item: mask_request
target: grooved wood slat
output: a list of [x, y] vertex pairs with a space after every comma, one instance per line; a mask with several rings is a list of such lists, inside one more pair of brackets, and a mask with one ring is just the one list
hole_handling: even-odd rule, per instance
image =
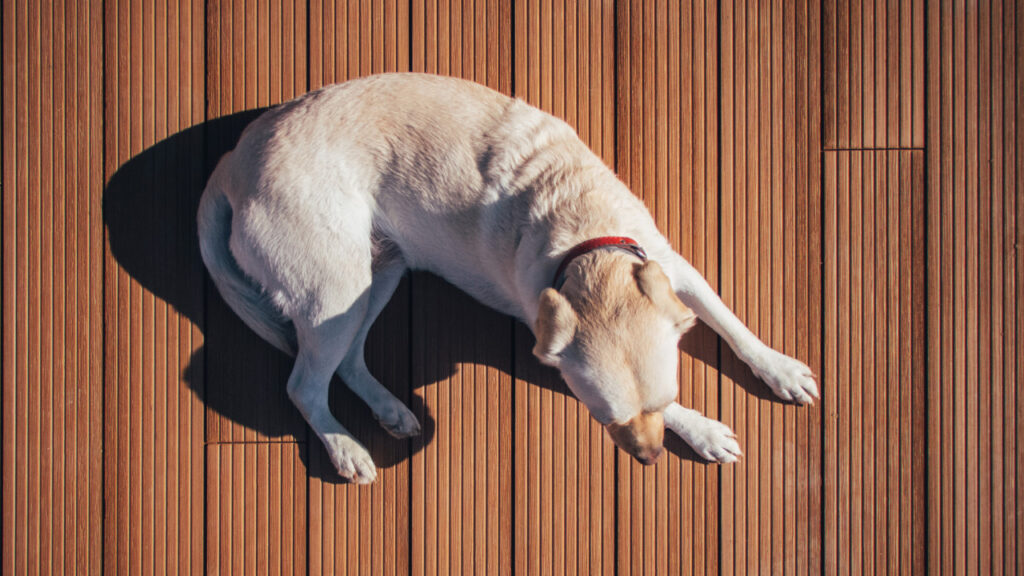
[[[515, 547], [517, 573], [605, 574], [614, 572], [614, 445], [601, 427], [571, 394], [556, 372], [542, 367], [532, 355], [533, 337], [527, 326], [516, 325], [515, 344]], [[594, 0], [564, 5], [546, 0], [516, 3], [515, 72], [516, 96], [570, 123], [586, 143], [611, 166], [614, 160], [614, 3]]]
[[[414, 574], [481, 573], [510, 573], [512, 565], [511, 459], [512, 455], [512, 320], [485, 308], [433, 275], [417, 273], [412, 277], [412, 405], [425, 431], [412, 441], [411, 482], [411, 569]], [[511, 0], [415, 0], [411, 6], [412, 38], [411, 70], [470, 79], [510, 95], [512, 72]]]
[[927, 243], [928, 265], [927, 315], [928, 333], [928, 496], [927, 563], [929, 573], [1019, 573], [1024, 565], [1024, 495], [1019, 473], [1024, 465], [1024, 444], [1020, 440], [1022, 428], [1021, 351], [1017, 342], [1024, 330], [1022, 307], [1024, 263], [1021, 247], [1024, 186], [1021, 157], [1024, 146], [1024, 129], [1020, 120], [1024, 82], [1022, 27], [1024, 16], [1020, 2], [972, 3], [945, 1], [929, 5], [927, 27]]
[[[762, 341], [807, 363], [815, 373], [821, 374], [821, 319], [820, 155], [819, 4], [809, 1], [790, 4], [779, 2], [722, 3], [720, 15], [721, 91], [720, 291], [724, 300]], [[783, 406], [726, 347], [722, 346], [721, 419], [736, 431], [745, 454], [739, 463], [721, 470], [721, 572], [741, 574], [772, 570], [817, 571], [821, 565], [821, 535], [824, 528], [821, 524], [822, 416], [820, 408]]]
[[925, 28], [926, 2], [922, 0], [824, 0], [822, 6], [823, 102], [824, 106], [823, 143], [826, 149], [854, 149], [923, 148], [925, 144]]
[[[660, 229], [677, 249], [714, 285], [718, 280], [718, 242], [717, 73], [717, 3], [698, 1], [679, 3], [622, 2], [618, 8], [617, 50], [618, 74], [616, 121], [618, 127], [617, 166], [622, 179], [646, 202]], [[653, 467], [643, 467], [621, 452], [617, 453], [617, 567], [619, 573], [717, 573], [719, 565], [718, 468], [702, 465], [683, 442], [667, 431], [668, 454]], [[703, 324], [684, 339], [688, 354], [680, 354], [679, 402], [710, 417], [718, 419], [718, 337]]]
[[[137, 574], [201, 572], [203, 554], [203, 378], [201, 354], [203, 343], [203, 275], [195, 234], [194, 213], [204, 181], [202, 156], [196, 154], [197, 132], [187, 132], [176, 141], [167, 138], [203, 120], [202, 32], [204, 11], [200, 2], [109, 2], [105, 4], [104, 155], [103, 223], [106, 227], [103, 304], [105, 312], [104, 399], [104, 524], [103, 569], [108, 572]], [[89, 190], [90, 195], [100, 195], [99, 187]]]
[[923, 437], [925, 433], [924, 312], [920, 305], [925, 295], [924, 248], [924, 153], [919, 151], [844, 151], [825, 154], [825, 255], [825, 277], [825, 355], [836, 360], [827, 363], [824, 375], [826, 419], [837, 424], [826, 428], [826, 446], [837, 446], [839, 467], [827, 469], [824, 480], [827, 515], [825, 528], [826, 570], [844, 573], [924, 571], [923, 556], [916, 553], [923, 543], [926, 509], [922, 491], [924, 468]]
[[[207, 571], [217, 573], [306, 572], [308, 544], [306, 467], [311, 458], [308, 427], [287, 396], [286, 383], [293, 361], [254, 335], [224, 303], [210, 281], [206, 287], [206, 430], [207, 450], [206, 487]], [[238, 1], [209, 2], [206, 7], [206, 94], [209, 118], [204, 139], [207, 175], [222, 155], [234, 147], [242, 130], [263, 108], [295, 97], [307, 91], [307, 3], [290, 0], [258, 3]], [[281, 477], [281, 486], [268, 483], [271, 477]]]
[[209, 481], [217, 483], [207, 488], [206, 574], [305, 574], [307, 565], [306, 470], [300, 459], [304, 445], [292, 442], [247, 442], [243, 443], [211, 443], [206, 446], [206, 468]]
[[[336, 379], [332, 385], [331, 404], [333, 413], [368, 448], [378, 468], [377, 480], [371, 486], [358, 486], [340, 483], [325, 450], [314, 435], [310, 447], [309, 508], [309, 566], [311, 574], [403, 574], [409, 572], [409, 512], [410, 440], [394, 440], [379, 426], [366, 405]], [[374, 73], [409, 70], [409, 42], [411, 34], [408, 3], [395, 0], [383, 2], [350, 2], [329, 0], [310, 3], [310, 89]], [[408, 282], [403, 282], [371, 331], [366, 345], [367, 363], [372, 373], [404, 403], [410, 400], [410, 294]]]
[[79, 140], [102, 140], [102, 64], [101, 9], [75, 2], [4, 2], [3, 7], [3, 382], [3, 446], [2, 547], [0, 567], [5, 574], [48, 573], [90, 573], [98, 571], [102, 561], [102, 363], [94, 360], [102, 355], [102, 240], [99, 189], [102, 185], [102, 158], [79, 145]]

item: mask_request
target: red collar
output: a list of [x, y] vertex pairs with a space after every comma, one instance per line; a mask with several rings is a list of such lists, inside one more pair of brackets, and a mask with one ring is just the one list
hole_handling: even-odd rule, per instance
[[613, 248], [626, 251], [644, 261], [648, 260], [647, 255], [643, 248], [634, 240], [627, 237], [608, 236], [595, 238], [581, 243], [572, 248], [563, 258], [556, 272], [552, 285], [556, 290], [560, 290], [566, 280], [565, 275], [566, 270], [571, 261], [584, 254], [600, 248]]

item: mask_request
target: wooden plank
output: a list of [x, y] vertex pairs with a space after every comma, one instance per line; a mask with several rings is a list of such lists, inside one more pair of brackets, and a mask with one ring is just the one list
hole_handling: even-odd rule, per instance
[[[821, 220], [819, 101], [818, 67], [807, 64], [821, 59], [820, 16], [815, 3], [722, 5], [721, 104], [721, 292], [726, 303], [768, 344], [806, 361], [820, 374], [820, 341], [822, 278], [819, 263]], [[821, 563], [821, 410], [781, 406], [728, 349], [722, 349], [721, 418], [738, 433], [745, 455], [739, 464], [722, 468], [721, 495], [721, 571], [727, 573], [816, 568]], [[784, 38], [794, 38], [793, 48], [787, 48]]]
[[[1014, 336], [1019, 334], [1019, 252], [1008, 248], [1019, 239], [1020, 175], [1016, 160], [1021, 142], [1021, 129], [1013, 110], [1019, 109], [1019, 19], [1017, 3], [968, 4], [950, 1], [928, 12], [927, 70], [929, 102], [937, 102], [926, 116], [929, 152], [927, 201], [929, 217], [927, 240], [931, 260], [928, 299], [928, 343], [933, 352], [928, 367], [929, 379], [942, 384], [927, 391], [932, 442], [926, 472], [929, 490], [927, 539], [930, 550], [939, 550], [928, 559], [930, 573], [1019, 571], [1020, 531], [1012, 512], [1021, 508], [1016, 469], [1020, 465], [1018, 372], [1019, 362]], [[945, 441], [956, 447], [951, 451], [935, 450]]]
[[[412, 573], [442, 574], [450, 572], [510, 573], [512, 568], [512, 405], [512, 320], [473, 302], [469, 297], [434, 276], [416, 273], [412, 280], [412, 377], [414, 411], [424, 426], [424, 435], [413, 440], [410, 561]], [[412, 70], [470, 79], [511, 95], [512, 81], [512, 12], [510, 0], [419, 0], [411, 4]]]
[[921, 0], [826, 0], [823, 4], [823, 37], [825, 96], [823, 146], [827, 149], [856, 149], [925, 148], [925, 74], [924, 69], [925, 9]]
[[306, 471], [300, 460], [304, 445], [292, 442], [209, 443], [205, 450], [207, 473], [218, 483], [206, 491], [206, 572], [227, 574], [305, 574], [307, 565], [306, 520]]
[[[925, 294], [923, 262], [924, 235], [913, 227], [924, 205], [923, 152], [826, 151], [826, 194], [838, 225], [826, 227], [826, 276], [829, 286], [834, 278], [841, 287], [826, 298], [825, 350], [837, 358], [836, 366], [826, 373], [826, 382], [837, 381], [826, 389], [826, 398], [839, 393], [837, 438], [825, 441], [837, 447], [838, 468], [826, 467], [826, 497], [839, 511], [838, 524], [826, 517], [826, 542], [836, 546], [834, 561], [839, 572], [885, 571], [896, 572], [924, 570], [924, 556], [910, 554], [924, 527], [924, 502], [916, 495], [922, 486], [923, 455], [914, 453], [914, 436], [924, 436], [924, 404], [916, 401], [924, 391], [924, 374], [918, 359], [923, 360], [923, 320], [914, 305], [920, 306]], [[850, 538], [843, 537], [842, 530], [849, 530]]]
[[[366, 445], [378, 467], [378, 478], [372, 485], [363, 487], [340, 483], [322, 446], [316, 440], [310, 445], [309, 514], [309, 567], [312, 574], [374, 573], [396, 574], [409, 572], [409, 512], [410, 442], [393, 439], [379, 426], [363, 402], [336, 380], [333, 384], [331, 399], [332, 410], [350, 431]], [[345, 2], [326, 0], [310, 4], [310, 89], [374, 73], [409, 70], [409, 41], [411, 33], [408, 4], [394, 0], [383, 2]], [[367, 363], [374, 375], [399, 398], [406, 402], [410, 400], [410, 289], [407, 281], [401, 285], [371, 331], [367, 344]]]
[[[1004, 212], [1004, 242], [1008, 245], [1020, 246], [1024, 219], [1024, 204], [1020, 200], [1024, 177], [1019, 165], [1024, 154], [1024, 129], [1019, 118], [1009, 111], [1021, 109], [1021, 87], [1024, 83], [1024, 74], [1020, 70], [1024, 56], [1024, 44], [1019, 36], [1024, 23], [1024, 15], [1016, 3], [1005, 2], [1004, 9], [1003, 47], [1005, 56], [1003, 78], [1010, 78], [1009, 70], [1014, 70], [1015, 83], [1011, 81], [1003, 83], [1005, 121], [999, 125], [1004, 126], [1002, 142], [1004, 158], [1004, 205], [1008, 207]], [[1006, 461], [1005, 483], [1005, 509], [1016, 513], [1015, 519], [1006, 519], [1006, 550], [1004, 565], [1008, 572], [1024, 567], [1024, 526], [1020, 522], [1024, 508], [1024, 484], [1017, 476], [1024, 468], [1021, 435], [1022, 394], [1018, 387], [1008, 386], [1004, 414], [1004, 435], [1006, 442], [1003, 454]], [[1024, 263], [1021, 251], [1016, 250], [1016, 259], [1007, 258], [1004, 267], [1006, 325], [1015, 328], [1017, 338], [1006, 338], [1005, 371], [1007, 382], [1014, 373], [1019, 379], [1024, 370], [1021, 360], [1021, 351], [1016, 341], [1024, 331], [1021, 293], [1024, 288]], [[1010, 204], [1016, 204], [1016, 211], [1009, 209]]]
[[201, 2], [159, 2], [140, 7], [129, 3], [106, 3], [105, 150], [103, 216], [107, 233], [103, 299], [105, 313], [105, 434], [104, 499], [109, 502], [104, 515], [104, 567], [113, 572], [147, 573], [167, 570], [184, 573], [201, 571], [203, 551], [203, 423], [201, 399], [203, 392], [203, 274], [197, 248], [194, 215], [204, 180], [200, 129], [186, 129], [203, 121], [202, 6]]
[[[305, 478], [309, 452], [307, 426], [287, 397], [285, 385], [293, 362], [247, 329], [222, 300], [211, 282], [206, 285], [206, 375], [211, 385], [205, 389], [207, 449], [206, 502], [206, 570], [255, 574], [266, 570], [305, 573], [307, 566], [307, 485]], [[296, 97], [307, 90], [307, 4], [299, 1], [257, 5], [243, 2], [216, 2], [206, 5], [206, 98], [210, 120], [204, 128], [205, 168], [209, 174], [222, 154], [233, 148], [242, 130], [263, 108]]]
[[511, 572], [511, 456], [512, 381], [511, 372], [512, 321], [477, 304], [436, 277], [423, 274], [413, 277], [412, 311], [413, 406], [424, 427], [424, 434], [413, 441], [411, 561], [413, 573], [444, 573], [450, 570], [485, 571], [492, 574]]
[[83, 573], [98, 570], [102, 562], [102, 439], [102, 364], [89, 361], [102, 354], [102, 320], [100, 304], [102, 248], [99, 195], [94, 193], [102, 184], [100, 157], [79, 146], [78, 139], [101, 139], [102, 61], [99, 6], [4, 2], [3, 7], [3, 268], [3, 469], [2, 570], [6, 573], [50, 572]]
[[[717, 152], [714, 132], [706, 129], [718, 123], [714, 95], [716, 88], [716, 4], [699, 1], [676, 6], [670, 3], [626, 3], [620, 7], [618, 22], [617, 168], [624, 181], [647, 203], [661, 231], [712, 283], [717, 282]], [[666, 438], [671, 451], [653, 467], [644, 468], [616, 450], [618, 488], [617, 572], [623, 573], [692, 571], [696, 573], [717, 572], [718, 556], [717, 468], [697, 463], [691, 451], [669, 433]], [[703, 325], [686, 339], [687, 354], [680, 354], [679, 401], [713, 418], [717, 417], [718, 338]]]
[[[265, 107], [294, 98], [306, 91], [306, 4], [299, 2], [286, 2], [269, 12], [259, 12], [256, 5], [241, 2], [219, 2], [207, 6], [206, 55], [208, 113], [212, 121], [206, 126], [207, 170], [211, 171], [221, 156], [234, 147], [242, 130]], [[287, 397], [284, 385], [290, 372], [292, 361], [253, 334], [224, 303], [211, 283], [207, 289], [206, 357], [209, 381], [217, 384], [206, 389], [207, 439], [211, 442], [264, 441], [268, 440], [305, 441], [306, 425]]]
[[[515, 553], [517, 574], [549, 569], [555, 573], [607, 573], [614, 570], [614, 455], [612, 443], [582, 404], [575, 400], [555, 372], [540, 366], [531, 353], [533, 340], [527, 327], [516, 325], [515, 342], [515, 493]], [[544, 1], [534, 1], [516, 5], [516, 32], [515, 89], [518, 97], [570, 122], [587, 144], [611, 165], [614, 147], [613, 102], [614, 8], [610, 2], [587, 1], [565, 5]]]

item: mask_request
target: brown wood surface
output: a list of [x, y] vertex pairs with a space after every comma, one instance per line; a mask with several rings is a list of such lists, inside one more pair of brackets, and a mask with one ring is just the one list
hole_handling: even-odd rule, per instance
[[[714, 128], [718, 122], [716, 53], [718, 39], [715, 25], [716, 3], [699, 0], [681, 3], [631, 3], [618, 6], [617, 65], [618, 75], [616, 121], [618, 140], [616, 164], [620, 176], [645, 202], [675, 248], [695, 265], [713, 285], [717, 285], [719, 260], [718, 157]], [[718, 571], [719, 469], [695, 462], [694, 454], [669, 432], [667, 462], [648, 469], [622, 454], [616, 454], [618, 489], [617, 569], [619, 573], [714, 573]], [[680, 353], [680, 402], [713, 418], [719, 417], [718, 338], [703, 324], [686, 338], [685, 349], [694, 355]]]
[[[325, 450], [314, 435], [308, 448], [310, 468], [308, 505], [309, 573], [314, 574], [367, 574], [372, 565], [381, 574], [406, 574], [409, 569], [409, 515], [410, 441], [395, 440], [380, 428], [362, 402], [336, 379], [332, 388], [331, 407], [346, 427], [365, 443], [379, 466], [378, 480], [373, 485], [361, 487], [339, 483]], [[410, 19], [408, 3], [394, 0], [383, 2], [328, 0], [309, 3], [309, 89], [313, 89], [367, 74], [409, 70]], [[408, 284], [403, 282], [371, 332], [366, 345], [368, 366], [381, 382], [405, 402], [410, 399], [410, 294]]]
[[[3, 242], [2, 573], [248, 574], [649, 573], [1020, 573], [1024, 568], [1024, 436], [1019, 337], [1024, 335], [1024, 125], [1024, 8], [1019, 1], [913, 0], [569, 0], [106, 0], [2, 2]], [[195, 238], [195, 208], [209, 172], [260, 110], [318, 87], [373, 73], [406, 69], [470, 78], [565, 118], [649, 207], [663, 232], [762, 340], [808, 363], [820, 376], [823, 400], [811, 409], [779, 404], [704, 324], [680, 343], [680, 401], [734, 427], [746, 455], [738, 465], [707, 466], [669, 432], [667, 455], [646, 469], [620, 452], [555, 374], [533, 360], [530, 329], [483, 307], [439, 278], [421, 273], [404, 280], [372, 331], [367, 346], [369, 368], [422, 419], [424, 436], [398, 442], [382, 431], [363, 404], [336, 379], [330, 401], [333, 412], [369, 447], [381, 473], [367, 488], [342, 484], [284, 391], [292, 361], [249, 332], [222, 301], [203, 271]]]
[[[822, 374], [821, 242], [820, 53], [820, 8], [815, 2], [722, 3], [720, 137], [720, 253], [719, 290], [724, 300], [751, 329], [767, 343], [806, 362], [817, 374]], [[720, 490], [721, 572], [733, 574], [779, 571], [804, 572], [821, 569], [823, 540], [831, 526], [822, 526], [822, 452], [822, 413], [828, 399], [814, 407], [802, 408], [780, 404], [727, 347], [721, 347], [722, 373], [719, 404], [720, 416], [740, 437], [745, 456], [736, 466], [723, 467]]]
[[823, 89], [823, 144], [826, 149], [888, 149], [923, 148], [925, 144], [925, 30], [926, 0], [824, 0], [822, 4], [823, 16], [821, 22], [824, 84]]
[[[513, 442], [515, 474], [515, 570], [517, 574], [554, 573], [608, 574], [614, 571], [615, 536], [614, 483], [615, 457], [613, 444], [575, 399], [555, 372], [540, 365], [532, 355], [533, 337], [524, 325], [515, 326], [515, 436]], [[611, 166], [614, 161], [614, 4], [606, 1], [589, 0], [563, 5], [557, 2], [538, 0], [515, 3], [515, 95], [564, 119], [574, 126], [586, 143]]]
[[825, 369], [825, 417], [837, 423], [827, 428], [825, 442], [836, 446], [838, 467], [828, 469], [823, 482], [827, 514], [825, 535], [826, 567], [839, 573], [900, 572], [923, 568], [923, 557], [915, 554], [915, 546], [922, 546], [925, 527], [925, 503], [922, 490], [914, 489], [924, 484], [923, 428], [925, 407], [924, 340], [924, 311], [918, 306], [924, 299], [924, 194], [923, 151], [832, 151], [825, 153], [825, 251], [840, 256], [825, 259], [825, 356], [834, 358]]
[[113, 573], [134, 574], [199, 571], [204, 555], [203, 372], [194, 365], [203, 347], [203, 313], [204, 271], [193, 259], [198, 250], [193, 227], [184, 225], [181, 219], [193, 211], [204, 181], [202, 156], [175, 145], [157, 146], [169, 137], [204, 121], [203, 5], [198, 1], [186, 2], [108, 2], [103, 7], [103, 138], [80, 138], [71, 145], [104, 157], [104, 185], [87, 192], [101, 200], [106, 249], [103, 264], [103, 352], [91, 361], [103, 363], [104, 402], [95, 416], [103, 419], [103, 570]]
[[1021, 348], [1017, 341], [1022, 329], [1022, 264], [1022, 155], [1024, 134], [1021, 118], [1024, 72], [1021, 68], [1023, 7], [1013, 1], [979, 5], [945, 1], [929, 8], [927, 26], [928, 90], [926, 161], [927, 279], [928, 371], [927, 465], [928, 549], [927, 564], [930, 573], [1019, 573], [1024, 563], [1021, 520], [1024, 503], [1020, 473], [1024, 464], [1024, 445], [1022, 441]]

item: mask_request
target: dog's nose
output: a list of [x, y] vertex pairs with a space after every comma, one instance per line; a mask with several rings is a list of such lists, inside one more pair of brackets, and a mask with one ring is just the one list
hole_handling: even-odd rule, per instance
[[660, 456], [663, 451], [663, 447], [659, 447], [653, 451], [647, 451], [644, 453], [635, 455], [635, 458], [641, 463], [648, 466], [654, 464]]

